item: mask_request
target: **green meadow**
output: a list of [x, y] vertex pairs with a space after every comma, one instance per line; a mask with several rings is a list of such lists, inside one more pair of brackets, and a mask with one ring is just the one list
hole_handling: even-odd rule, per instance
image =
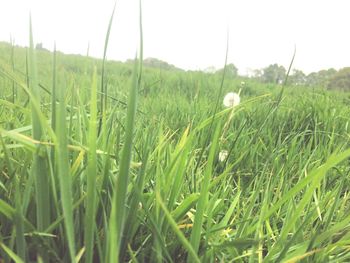
[[[349, 92], [315, 86], [288, 85], [288, 77], [284, 84], [264, 83], [253, 78], [231, 76], [225, 68], [215, 73], [208, 73], [147, 64], [142, 62], [142, 47], [138, 59], [124, 63], [48, 51], [34, 46], [34, 40], [30, 39], [28, 48], [19, 47], [6, 43], [0, 43], [0, 262], [350, 262], [350, 202], [349, 183], [350, 161], [350, 97]], [[240, 95], [240, 103], [226, 108], [222, 102], [229, 91]]]

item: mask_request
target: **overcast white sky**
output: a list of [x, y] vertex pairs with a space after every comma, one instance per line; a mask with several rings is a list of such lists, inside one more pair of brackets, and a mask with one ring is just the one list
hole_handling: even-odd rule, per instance
[[[294, 67], [302, 70], [307, 73], [333, 67], [337, 69], [350, 65], [350, 0], [344, 0], [143, 0], [144, 57], [155, 57], [185, 69], [204, 69], [210, 66], [218, 68], [223, 67], [226, 48], [227, 31], [229, 31], [229, 63], [234, 63], [239, 69], [241, 74], [246, 74], [249, 69], [262, 68], [276, 62], [288, 68], [296, 44], [297, 51]], [[105, 37], [109, 20], [115, 0], [0, 0], [0, 40], [9, 41], [11, 35], [17, 45], [28, 45], [29, 10], [32, 14], [34, 38], [36, 43], [42, 42], [44, 47], [52, 50], [55, 40], [58, 49], [66, 53], [85, 53], [90, 42], [90, 56], [102, 57]], [[138, 46], [138, 0], [117, 0], [116, 11], [111, 33], [107, 58], [122, 61], [134, 57]]]

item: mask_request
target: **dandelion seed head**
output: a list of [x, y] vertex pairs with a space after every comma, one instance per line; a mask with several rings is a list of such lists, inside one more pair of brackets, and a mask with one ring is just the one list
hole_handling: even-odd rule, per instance
[[219, 160], [220, 162], [224, 162], [226, 159], [228, 155], [228, 151], [226, 150], [221, 150], [219, 154]]
[[234, 107], [238, 105], [239, 105], [240, 101], [240, 97], [237, 93], [233, 92], [229, 92], [229, 94], [228, 92], [224, 98], [223, 103], [225, 107]]

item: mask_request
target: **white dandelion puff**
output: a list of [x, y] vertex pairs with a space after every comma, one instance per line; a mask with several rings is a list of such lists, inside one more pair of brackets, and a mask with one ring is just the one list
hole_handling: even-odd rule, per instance
[[240, 97], [237, 93], [233, 92], [229, 92], [229, 94], [228, 92], [224, 98], [223, 103], [225, 107], [234, 107], [238, 105], [239, 105], [240, 101]]
[[219, 153], [219, 160], [220, 162], [224, 162], [226, 159], [228, 155], [228, 151], [226, 150], [221, 150]]

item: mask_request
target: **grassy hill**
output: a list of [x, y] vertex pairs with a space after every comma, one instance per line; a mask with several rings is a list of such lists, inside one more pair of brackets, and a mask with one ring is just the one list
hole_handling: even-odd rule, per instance
[[[54, 54], [45, 50], [32, 50], [0, 43], [0, 259], [5, 262], [73, 262], [130, 262], [298, 262], [346, 262], [350, 261], [349, 208], [349, 134], [350, 94], [316, 88], [292, 87], [262, 83], [240, 77], [224, 79], [221, 73], [187, 72], [162, 63], [146, 63], [141, 71], [138, 63], [107, 61], [102, 82], [102, 60], [76, 55]], [[240, 105], [226, 108], [223, 104], [224, 95], [229, 92], [240, 93]], [[101, 93], [101, 82], [107, 92]]]

